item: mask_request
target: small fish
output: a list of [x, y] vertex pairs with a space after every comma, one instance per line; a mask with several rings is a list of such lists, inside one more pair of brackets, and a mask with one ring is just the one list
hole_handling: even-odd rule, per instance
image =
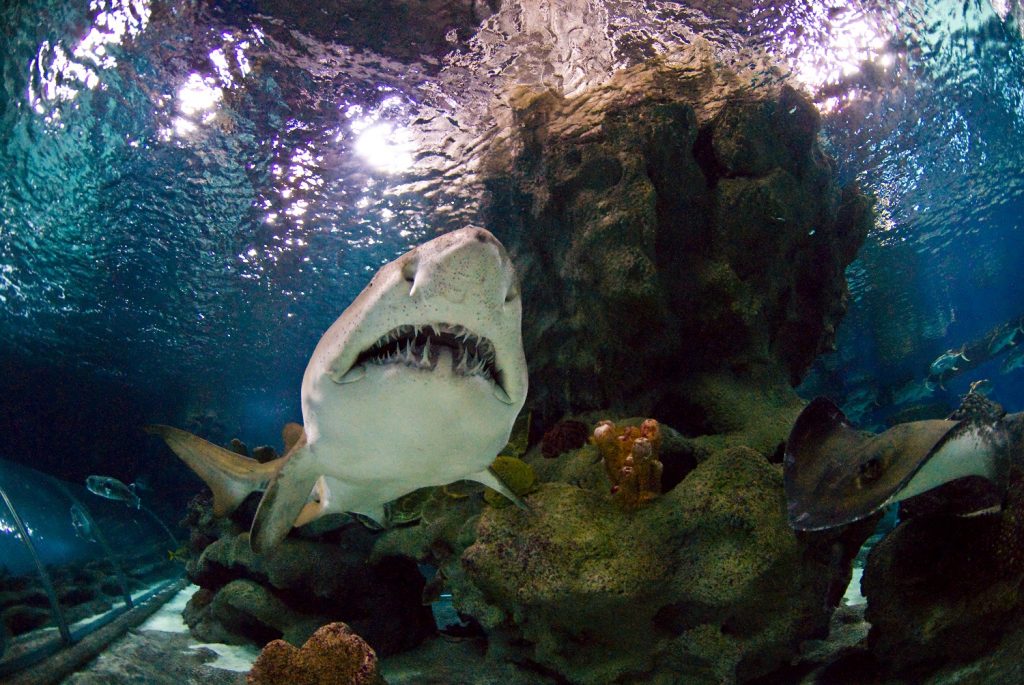
[[892, 403], [896, 405], [907, 404], [918, 401], [931, 398], [934, 394], [937, 386], [926, 379], [923, 381], [918, 381], [912, 380], [895, 390], [892, 395]]
[[96, 542], [90, 517], [88, 515], [78, 503], [74, 503], [70, 508], [70, 516], [73, 529], [74, 528], [76, 536], [88, 542]]
[[995, 336], [989, 346], [988, 353], [991, 357], [1017, 345], [1017, 335], [1024, 332], [1021, 321], [1016, 326]]
[[168, 561], [175, 561], [183, 563], [186, 563], [188, 559], [188, 550], [187, 546], [183, 545], [175, 550], [168, 550]]
[[1007, 355], [1002, 364], [1000, 369], [1002, 374], [1008, 373], [1014, 370], [1024, 368], [1024, 347], [1017, 347]]
[[135, 491], [135, 484], [127, 485], [114, 477], [95, 475], [90, 475], [86, 480], [86, 486], [89, 491], [96, 495], [109, 499], [121, 501], [136, 509], [140, 508], [141, 502]]
[[969, 387], [969, 393], [975, 393], [983, 396], [987, 396], [992, 392], [994, 385], [990, 379], [980, 379], [971, 383]]
[[961, 360], [966, 362], [970, 361], [965, 354], [965, 345], [958, 350], [949, 349], [932, 362], [930, 366], [930, 375], [936, 377], [940, 377], [947, 373], [950, 373], [959, 370], [957, 365]]

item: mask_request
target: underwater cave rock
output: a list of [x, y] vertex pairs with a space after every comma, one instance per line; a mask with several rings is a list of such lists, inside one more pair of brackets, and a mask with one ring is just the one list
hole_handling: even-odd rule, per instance
[[412, 560], [390, 556], [368, 561], [375, 535], [355, 522], [314, 539], [288, 538], [267, 555], [256, 555], [250, 550], [248, 534], [230, 519], [210, 520], [210, 502], [196, 499], [190, 506], [193, 537], [217, 537], [186, 564], [187, 575], [199, 588], [184, 612], [187, 625], [198, 639], [218, 642], [263, 644], [278, 637], [298, 646], [318, 627], [336, 621], [345, 621], [371, 644], [381, 656], [412, 648], [435, 631], [430, 609], [421, 605], [423, 579]]
[[[1013, 468], [1000, 512], [962, 517], [965, 493], [973, 491], [966, 487], [940, 489], [950, 500], [941, 507], [932, 502], [917, 507], [918, 513], [904, 521], [870, 551], [862, 580], [862, 591], [869, 600], [865, 617], [871, 624], [867, 642], [873, 656], [893, 671], [917, 677], [950, 664], [965, 663], [987, 656], [1001, 658], [996, 650], [1002, 637], [1024, 632], [1024, 470]], [[989, 503], [990, 493], [982, 494], [979, 504]], [[1019, 653], [1011, 657], [1012, 662], [1019, 663]], [[930, 494], [932, 501], [940, 495]]]
[[[849, 562], [870, 530], [859, 531], [841, 565], [830, 554], [843, 533], [815, 538], [797, 535], [787, 526], [780, 471], [760, 454], [748, 448], [730, 448], [712, 454], [669, 491], [644, 508], [627, 513], [615, 504], [604, 483], [591, 487], [545, 481], [528, 499], [532, 511], [485, 507], [475, 524], [475, 538], [467, 538], [465, 526], [451, 542], [454, 550], [442, 567], [459, 611], [478, 620], [489, 638], [488, 658], [528, 665], [577, 685], [634, 682], [738, 683], [766, 675], [795, 657], [800, 640], [824, 636], [830, 618], [825, 601], [831, 589], [849, 580]], [[592, 458], [595, 447], [589, 446], [561, 458], [578, 460], [600, 475], [604, 468]], [[545, 461], [536, 449], [526, 460]]]
[[517, 266], [523, 287], [525, 348], [530, 363], [531, 404], [551, 415], [607, 407], [657, 418], [689, 434], [721, 433], [713, 391], [691, 397], [709, 377], [728, 376], [745, 381], [750, 392], [784, 392], [800, 380], [816, 356], [833, 345], [836, 328], [845, 311], [847, 292], [844, 271], [866, 236], [871, 217], [869, 202], [855, 187], [839, 188], [834, 165], [818, 145], [819, 116], [810, 102], [788, 86], [749, 87], [749, 81], [715, 64], [709, 51], [696, 44], [686, 56], [625, 69], [605, 83], [566, 100], [550, 92], [523, 91], [510, 93], [511, 114], [503, 144], [495, 144], [484, 163], [486, 195], [482, 209], [486, 226], [504, 242]]

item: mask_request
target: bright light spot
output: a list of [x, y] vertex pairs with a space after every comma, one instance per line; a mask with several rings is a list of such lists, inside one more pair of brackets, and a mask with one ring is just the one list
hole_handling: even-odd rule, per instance
[[[379, 122], [365, 128], [359, 133], [354, 146], [355, 152], [373, 168], [388, 173], [399, 173], [412, 167], [414, 146], [407, 129], [388, 122]], [[353, 125], [354, 130], [358, 127]]]
[[211, 79], [205, 79], [198, 74], [193, 73], [182, 87], [178, 90], [178, 109], [187, 116], [191, 116], [201, 112], [206, 112], [216, 107], [223, 97], [223, 90]]
[[[38, 114], [47, 114], [47, 103], [74, 101], [82, 88], [95, 89], [100, 83], [98, 71], [115, 67], [118, 63], [107, 47], [117, 45], [142, 33], [148, 25], [151, 13], [149, 0], [91, 0], [89, 9], [96, 13], [93, 24], [85, 35], [69, 53], [60, 42], [52, 44], [48, 41], [43, 41], [30, 65], [28, 95], [29, 103]], [[59, 119], [59, 112], [52, 110], [47, 115], [53, 120]]]
[[789, 39], [785, 45], [795, 57], [794, 66], [795, 76], [809, 87], [816, 88], [828, 83], [834, 83], [859, 72], [864, 62], [875, 62], [880, 66], [885, 67], [893, 63], [892, 56], [884, 53], [888, 39], [862, 17], [853, 16], [847, 21], [834, 23], [825, 39], [798, 44], [796, 38]]
[[198, 129], [195, 123], [183, 117], [177, 117], [173, 120], [174, 132], [180, 136], [186, 136], [193, 133]]

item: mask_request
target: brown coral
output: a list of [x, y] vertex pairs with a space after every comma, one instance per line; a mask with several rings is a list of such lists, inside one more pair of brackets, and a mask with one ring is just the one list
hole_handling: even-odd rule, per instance
[[542, 455], [546, 458], [555, 458], [567, 451], [579, 448], [586, 444], [589, 431], [587, 425], [579, 421], [573, 420], [564, 420], [557, 423], [544, 434], [541, 441], [541, 447]]
[[639, 426], [616, 427], [612, 421], [601, 421], [594, 430], [593, 441], [601, 453], [608, 478], [612, 484], [611, 493], [618, 503], [626, 509], [635, 509], [653, 500], [661, 494], [661, 479], [664, 465], [657, 459], [661, 444], [660, 426], [655, 419], [647, 419]]
[[301, 648], [296, 648], [283, 640], [275, 640], [267, 644], [257, 659], [247, 677], [247, 682], [252, 685], [387, 685], [378, 672], [377, 657], [373, 649], [344, 623], [337, 622], [326, 625], [318, 629]]

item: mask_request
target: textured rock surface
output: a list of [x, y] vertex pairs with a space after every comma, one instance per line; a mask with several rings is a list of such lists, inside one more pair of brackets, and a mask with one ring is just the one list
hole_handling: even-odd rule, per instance
[[792, 89], [765, 87], [754, 90], [695, 48], [687, 64], [654, 63], [624, 71], [604, 85], [565, 101], [549, 93], [520, 92], [510, 96], [515, 115], [504, 145], [496, 146], [487, 162], [486, 225], [505, 243], [517, 264], [523, 285], [525, 342], [531, 370], [531, 402], [547, 414], [606, 407], [652, 416], [691, 435], [729, 432], [731, 422], [750, 423], [749, 416], [732, 414], [733, 403], [714, 396], [723, 379], [744, 391], [789, 405], [788, 384], [798, 381], [818, 353], [830, 347], [846, 302], [845, 266], [853, 259], [871, 221], [867, 201], [857, 190], [838, 188], [832, 163], [823, 153], [816, 138], [820, 123], [815, 108]]
[[[965, 662], [988, 653], [1004, 635], [1024, 625], [1024, 568], [1000, 562], [1005, 543], [1000, 537], [1008, 518], [1020, 515], [1012, 505], [999, 514], [965, 518], [943, 513], [913, 518], [897, 527], [870, 552], [861, 587], [868, 599], [867, 620], [872, 624], [868, 645], [877, 660], [892, 670], [918, 675], [950, 663]], [[1019, 549], [1022, 544], [1018, 535], [1012, 543]]]
[[[532, 511], [481, 506], [478, 498], [435, 498], [418, 527], [388, 533], [376, 544], [379, 553], [392, 554], [399, 550], [440, 566], [439, 575], [454, 596], [456, 609], [479, 624], [487, 637], [489, 662], [507, 662], [573, 683], [658, 682], [716, 683], [739, 682], [774, 671], [796, 654], [801, 639], [823, 636], [827, 629], [826, 598], [834, 585], [844, 586], [850, 575], [836, 578], [832, 549], [841, 543], [843, 533], [798, 539], [786, 524], [780, 471], [760, 454], [746, 447], [713, 452], [661, 497], [636, 512], [625, 512], [613, 502], [607, 477], [592, 444], [553, 459], [544, 458], [538, 445], [526, 455], [544, 482], [526, 498]], [[864, 529], [846, 546], [845, 568], [870, 529]]]
[[391, 654], [414, 646], [435, 631], [429, 608], [421, 605], [423, 579], [411, 558], [386, 557], [367, 564], [375, 535], [362, 526], [351, 521], [312, 540], [291, 536], [266, 555], [253, 555], [243, 525], [229, 519], [213, 520], [203, 510], [209, 504], [194, 503], [189, 520], [194, 522], [193, 541], [215, 539], [187, 564], [188, 577], [201, 588], [186, 607], [185, 619], [196, 638], [235, 644], [253, 643], [261, 645], [278, 637], [299, 646], [320, 626], [336, 621], [346, 621], [381, 654]]
[[386, 685], [378, 670], [376, 654], [368, 644], [343, 623], [332, 623], [319, 628], [300, 649], [282, 640], [271, 641], [261, 652], [248, 676], [247, 681], [250, 685]]

